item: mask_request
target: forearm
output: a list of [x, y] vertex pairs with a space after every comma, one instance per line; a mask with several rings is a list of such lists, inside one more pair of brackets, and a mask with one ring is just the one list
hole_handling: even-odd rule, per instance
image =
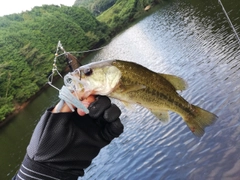
[[72, 140], [72, 130], [70, 129], [68, 130], [64, 127], [68, 126], [70, 120], [74, 113], [69, 112], [65, 113], [58, 113], [56, 114], [52, 113], [53, 108], [49, 108], [43, 115], [37, 125], [35, 129], [30, 142], [27, 148], [27, 153], [23, 161], [18, 173], [15, 178], [16, 180], [23, 179], [37, 178], [42, 179], [48, 179], [45, 177], [55, 177], [49, 179], [66, 179], [70, 178], [76, 180], [78, 176], [83, 176], [84, 174], [83, 168], [79, 167], [77, 171], [71, 171], [72, 167], [67, 165], [68, 163], [63, 159], [59, 156], [65, 149]]
[[83, 169], [81, 175], [72, 173], [67, 171], [63, 171], [43, 164], [36, 161], [34, 161], [27, 156], [29, 155], [26, 155], [18, 172], [13, 178], [13, 180], [21, 180], [26, 179], [24, 180], [33, 179], [39, 179], [58, 180], [77, 180], [79, 176], [83, 176], [84, 174]]

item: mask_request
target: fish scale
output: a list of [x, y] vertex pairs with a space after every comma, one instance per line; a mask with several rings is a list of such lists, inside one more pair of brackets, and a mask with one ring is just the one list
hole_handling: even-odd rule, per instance
[[[191, 113], [191, 109], [189, 107], [189, 103], [185, 100], [179, 95], [177, 93], [175, 88], [166, 80], [162, 77], [157, 74], [152, 74], [156, 72], [147, 72], [145, 68], [140, 66], [140, 65], [136, 66], [139, 68], [133, 68], [129, 66], [129, 62], [125, 62], [123, 66], [122, 63], [118, 63], [116, 60], [116, 62], [112, 64], [119, 68], [122, 72], [122, 78], [121, 83], [127, 85], [134, 85], [142, 84], [147, 86], [146, 88], [139, 90], [136, 92], [132, 91], [127, 93], [130, 93], [129, 97], [130, 99], [131, 94], [137, 96], [144, 95], [143, 97], [146, 101], [147, 104], [151, 100], [153, 100], [151, 101], [159, 104], [157, 105], [163, 104], [158, 101], [162, 98], [164, 102], [169, 102], [169, 106], [168, 109], [171, 108], [171, 110], [176, 110], [177, 107], [188, 113]], [[145, 72], [148, 77], [146, 76], [141, 76], [140, 77], [138, 73], [139, 69], [143, 69], [139, 72]], [[176, 96], [173, 96], [178, 100], [173, 99], [171, 93], [172, 93]], [[162, 91], [169, 92], [164, 94], [160, 92]], [[160, 83], [152, 83], [154, 82], [162, 82]], [[137, 73], [138, 77], [136, 79], [136, 75]], [[121, 91], [125, 91], [120, 89], [119, 89]], [[153, 97], [149, 97], [149, 96], [153, 96]], [[155, 97], [159, 97], [157, 98], [153, 98]], [[138, 81], [135, 80], [138, 79]], [[182, 103], [177, 103], [180, 102]]]

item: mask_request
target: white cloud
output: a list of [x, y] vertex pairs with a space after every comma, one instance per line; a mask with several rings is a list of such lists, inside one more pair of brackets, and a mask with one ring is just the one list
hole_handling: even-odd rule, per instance
[[40, 6], [44, 4], [53, 4], [58, 5], [62, 4], [67, 6], [71, 6], [74, 4], [75, 0], [1, 0], [0, 5], [0, 16], [7, 15], [7, 14], [20, 13], [23, 11], [30, 10], [35, 6]]

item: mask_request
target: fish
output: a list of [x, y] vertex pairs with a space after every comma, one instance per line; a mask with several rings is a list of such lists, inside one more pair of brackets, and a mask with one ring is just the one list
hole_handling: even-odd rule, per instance
[[84, 99], [90, 95], [102, 95], [119, 100], [126, 105], [133, 104], [137, 104], [147, 109], [161, 121], [166, 124], [170, 121], [169, 111], [179, 114], [193, 134], [200, 137], [203, 136], [205, 127], [212, 125], [216, 121], [218, 117], [214, 114], [190, 103], [183, 98], [178, 92], [187, 89], [187, 83], [181, 78], [174, 75], [155, 72], [135, 62], [120, 60], [106, 60], [102, 61], [94, 62], [81, 66], [73, 72], [67, 74], [64, 78], [65, 85], [80, 94], [80, 99]]

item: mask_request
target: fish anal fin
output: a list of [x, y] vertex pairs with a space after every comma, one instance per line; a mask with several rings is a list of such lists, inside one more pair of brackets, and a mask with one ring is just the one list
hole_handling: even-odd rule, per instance
[[167, 124], [169, 121], [169, 114], [167, 110], [165, 110], [159, 109], [161, 110], [157, 109], [152, 109], [151, 111], [159, 120], [165, 124]]
[[187, 89], [187, 85], [188, 86], [185, 80], [177, 76], [173, 75], [159, 73], [159, 75], [166, 79], [168, 81], [173, 85], [176, 90], [182, 90], [180, 91]]

